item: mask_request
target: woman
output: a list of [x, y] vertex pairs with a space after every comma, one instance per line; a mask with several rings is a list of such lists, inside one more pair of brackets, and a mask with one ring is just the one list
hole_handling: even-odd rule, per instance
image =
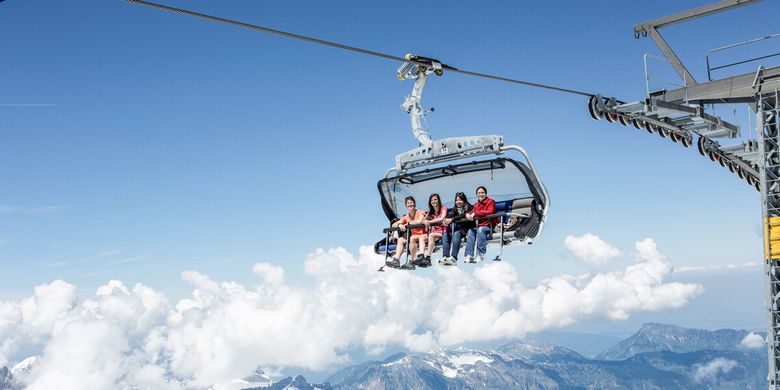
[[451, 236], [452, 240], [450, 245], [450, 235], [445, 233], [442, 237], [442, 242], [444, 258], [440, 260], [440, 264], [447, 265], [453, 265], [457, 264], [457, 259], [463, 237], [466, 237], [468, 230], [476, 226], [474, 222], [466, 219], [466, 215], [472, 211], [472, 206], [463, 192], [458, 192], [455, 196], [455, 204], [448, 217], [444, 219], [444, 223], [447, 227], [454, 222]]
[[[398, 228], [400, 232], [398, 240], [396, 251], [391, 261], [388, 261], [387, 265], [393, 267], [400, 267], [400, 257], [405, 251], [405, 247], [407, 243], [406, 235], [407, 225], [414, 224], [412, 225], [420, 224], [423, 220], [425, 216], [425, 212], [416, 209], [416, 200], [411, 196], [405, 197], [405, 202], [408, 212], [399, 220], [391, 225]], [[425, 234], [425, 227], [418, 227], [416, 228], [410, 228], [410, 236], [409, 240], [411, 241], [410, 248], [412, 258], [414, 258], [417, 252], [420, 239], [424, 244]]]
[[[496, 213], [496, 205], [495, 201], [487, 196], [487, 189], [483, 186], [479, 186], [476, 191], [477, 201], [473, 207], [473, 211], [466, 216], [469, 220], [478, 222], [476, 227], [469, 229], [467, 236], [466, 249], [466, 261], [471, 263], [484, 261], [487, 248], [487, 243], [492, 233], [492, 228], [498, 222], [498, 218], [484, 218], [487, 216]], [[476, 262], [474, 259], [474, 243], [476, 237], [476, 245], [477, 253]]]
[[[448, 232], [448, 225], [443, 223], [444, 220], [447, 216], [447, 207], [443, 206], [441, 202], [440, 197], [436, 192], [430, 195], [428, 204], [429, 210], [423, 222], [429, 232], [427, 236], [427, 247], [423, 254], [423, 259], [417, 261], [418, 265], [425, 266], [430, 266], [431, 262], [431, 256], [435, 249], [436, 241], [440, 239]], [[449, 255], [449, 247], [447, 247], [444, 253], [445, 257]]]

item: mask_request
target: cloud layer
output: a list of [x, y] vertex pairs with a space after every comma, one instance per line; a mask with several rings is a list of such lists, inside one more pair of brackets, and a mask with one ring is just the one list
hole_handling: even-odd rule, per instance
[[253, 286], [217, 281], [194, 271], [183, 272], [183, 279], [192, 286], [192, 297], [173, 303], [142, 283], [130, 288], [116, 280], [98, 288], [94, 297], [79, 302], [74, 286], [60, 280], [36, 287], [34, 295], [18, 302], [0, 302], [0, 366], [38, 354], [34, 367], [22, 377], [29, 389], [116, 388], [135, 386], [168, 389], [215, 387], [221, 389], [235, 388], [231, 381], [253, 372], [256, 367], [292, 367], [320, 370], [349, 361], [349, 352], [358, 350], [379, 353], [391, 345], [417, 352], [469, 342], [521, 337], [526, 333], [565, 326], [584, 318], [600, 317], [618, 320], [628, 318], [632, 312], [678, 308], [703, 290], [699, 285], [663, 282], [673, 268], [650, 239], [636, 243], [636, 262], [622, 271], [578, 276], [563, 275], [538, 282], [535, 286], [523, 286], [512, 262], [496, 262], [472, 268], [437, 267], [432, 278], [420, 273], [395, 271], [375, 272], [382, 259], [363, 246], [357, 258], [343, 249], [319, 250], [307, 257], [304, 268], [314, 284], [299, 287], [286, 281], [282, 267], [261, 263], [252, 268], [259, 281]]
[[700, 383], [705, 382], [714, 382], [719, 374], [727, 374], [737, 366], [737, 362], [733, 360], [722, 358], [716, 358], [707, 363], [699, 366], [693, 374], [693, 376], [695, 381]]
[[765, 344], [765, 339], [761, 335], [751, 332], [743, 338], [740, 343], [741, 347], [749, 349], [755, 349], [764, 348]]
[[577, 259], [589, 265], [597, 267], [604, 266], [610, 261], [623, 255], [619, 249], [610, 245], [597, 236], [589, 233], [579, 237], [570, 235], [565, 238], [564, 245]]

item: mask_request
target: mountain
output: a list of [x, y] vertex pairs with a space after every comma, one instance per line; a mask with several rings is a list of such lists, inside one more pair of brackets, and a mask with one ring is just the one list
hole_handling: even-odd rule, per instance
[[256, 388], [260, 388], [267, 387], [273, 384], [273, 380], [261, 369], [259, 368], [251, 375], [238, 380], [233, 381], [234, 384], [241, 386], [251, 386]]
[[498, 351], [512, 357], [524, 360], [528, 362], [560, 361], [571, 360], [579, 361], [585, 359], [585, 357], [572, 350], [549, 343], [543, 342], [526, 341], [522, 342], [516, 342], [507, 344], [499, 348]]
[[6, 367], [0, 367], [0, 390], [15, 390], [17, 387], [10, 370]]
[[642, 353], [622, 361], [590, 360], [569, 350], [514, 343], [492, 352], [471, 350], [444, 351], [400, 356], [380, 362], [372, 361], [340, 371], [327, 379], [334, 389], [380, 389], [387, 390], [416, 388], [425, 389], [502, 389], [507, 388], [542, 389], [692, 389], [713, 387], [741, 389], [766, 387], [766, 357], [762, 353], [739, 351], [700, 351], [687, 353], [663, 352]]
[[643, 325], [635, 334], [599, 354], [596, 358], [602, 360], [623, 360], [642, 352], [670, 351], [675, 352], [691, 352], [705, 350], [740, 350], [739, 344], [750, 332], [743, 330], [722, 329], [715, 331], [684, 328], [674, 325], [649, 323]]
[[702, 351], [679, 353], [666, 351], [642, 353], [621, 361], [613, 361], [589, 359], [564, 348], [548, 345], [513, 343], [502, 347], [497, 351], [457, 350], [394, 356], [383, 361], [371, 361], [339, 371], [327, 379], [333, 389], [395, 390], [415, 388], [422, 389], [506, 389], [514, 388], [533, 389], [702, 389], [714, 387], [739, 389], [764, 388], [767, 368], [766, 355], [760, 352], [740, 351]]
[[495, 351], [486, 351], [460, 349], [452, 351], [441, 350], [429, 353], [405, 355], [400, 354], [381, 362], [370, 362], [346, 369], [331, 376], [326, 380], [336, 389], [405, 389], [478, 388], [555, 388], [555, 381], [544, 373], [542, 368], [528, 363], [523, 358], [518, 358]]
[[309, 384], [304, 377], [300, 375], [286, 378], [280, 381], [266, 386], [256, 387], [243, 390], [332, 390], [332, 387], [328, 384]]
[[[541, 389], [753, 389], [766, 387], [767, 360], [765, 348], [747, 349], [739, 344], [750, 333], [743, 330], [726, 330], [710, 331], [659, 324], [645, 324], [635, 334], [603, 352], [599, 358], [590, 359], [570, 349], [544, 342], [522, 341], [506, 344], [495, 350], [462, 349], [433, 351], [428, 353], [396, 354], [380, 361], [369, 361], [345, 368], [331, 375], [320, 388], [382, 390], [409, 389], [501, 389], [508, 388]], [[274, 389], [288, 388], [291, 377], [287, 378]]]

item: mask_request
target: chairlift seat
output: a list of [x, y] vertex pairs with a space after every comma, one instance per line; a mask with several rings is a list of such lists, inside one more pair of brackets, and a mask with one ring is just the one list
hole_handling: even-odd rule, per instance
[[[438, 193], [444, 206], [450, 208], [454, 206], [454, 192], [465, 192], [471, 204], [477, 201], [473, 192], [477, 186], [485, 186], [488, 190], [488, 196], [496, 201], [496, 211], [500, 224], [494, 227], [492, 236], [488, 242], [488, 248], [502, 246], [501, 231], [512, 216], [520, 219], [514, 225], [503, 232], [503, 246], [532, 243], [541, 233], [543, 223], [546, 216], [548, 201], [543, 186], [532, 170], [522, 162], [503, 157], [448, 165], [401, 173], [381, 179], [378, 184], [383, 209], [389, 221], [398, 220], [406, 211], [404, 200], [407, 196], [414, 196], [419, 210], [427, 210], [428, 197], [433, 193]], [[382, 238], [374, 247], [377, 254], [395, 253], [396, 243], [385, 244], [386, 238]], [[441, 243], [437, 243], [437, 251]]]

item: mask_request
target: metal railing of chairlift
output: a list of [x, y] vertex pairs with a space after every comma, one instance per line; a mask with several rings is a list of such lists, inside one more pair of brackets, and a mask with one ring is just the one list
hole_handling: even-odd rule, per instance
[[706, 60], [708, 80], [712, 81], [711, 73], [713, 71], [748, 63], [773, 57], [780, 56], [780, 52], [775, 53], [752, 58], [714, 67], [711, 66], [710, 59], [710, 55], [714, 53], [763, 41], [780, 37], [780, 33], [770, 35], [745, 41], [709, 50], [706, 55], [705, 60]]

